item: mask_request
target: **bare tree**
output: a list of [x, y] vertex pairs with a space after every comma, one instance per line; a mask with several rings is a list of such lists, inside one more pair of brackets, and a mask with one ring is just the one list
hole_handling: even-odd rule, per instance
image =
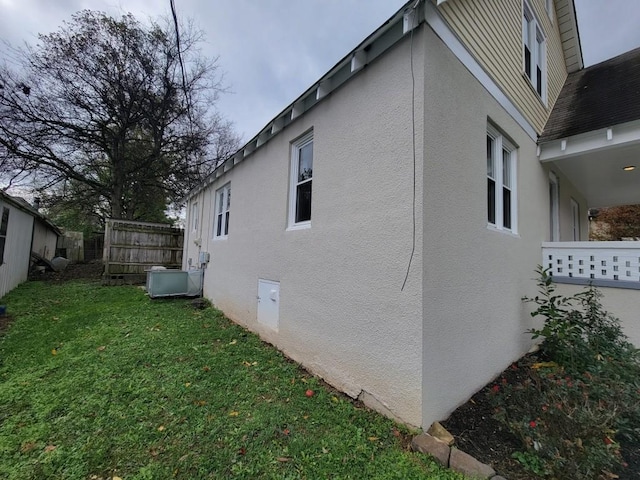
[[[18, 68], [0, 67], [0, 170], [6, 179], [37, 178], [41, 188], [71, 194], [83, 191], [83, 200], [108, 206], [108, 215], [117, 218], [137, 218], [148, 208], [148, 203], [167, 205], [183, 195], [237, 148], [239, 141], [232, 128], [213, 108], [222, 87], [216, 59], [203, 58], [197, 48], [203, 35], [190, 25], [180, 31], [179, 44], [171, 22], [142, 25], [130, 13], [116, 20], [103, 13], [84, 10], [76, 14], [56, 32], [39, 36], [38, 45], [17, 50]], [[71, 182], [75, 188], [61, 188]]]

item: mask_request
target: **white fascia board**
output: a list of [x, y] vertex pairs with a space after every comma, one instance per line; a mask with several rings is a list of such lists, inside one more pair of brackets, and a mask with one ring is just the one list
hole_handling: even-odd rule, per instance
[[544, 163], [565, 158], [569, 158], [587, 153], [591, 153], [608, 149], [621, 147], [640, 143], [640, 121], [633, 121], [573, 136], [544, 143], [539, 146], [540, 148], [539, 160]]
[[567, 49], [572, 47], [576, 50], [578, 57], [577, 68], [568, 69], [569, 73], [581, 70], [584, 66], [582, 51], [576, 12], [575, 7], [574, 0], [567, 0], [567, 5], [570, 11], [570, 23], [572, 30], [576, 33], [573, 37], [567, 44]]
[[433, 30], [458, 59], [492, 96], [510, 115], [527, 134], [532, 140], [537, 141], [538, 136], [535, 129], [524, 116], [521, 112], [473, 56], [455, 33], [451, 30], [434, 5], [429, 1], [425, 1], [425, 20]]

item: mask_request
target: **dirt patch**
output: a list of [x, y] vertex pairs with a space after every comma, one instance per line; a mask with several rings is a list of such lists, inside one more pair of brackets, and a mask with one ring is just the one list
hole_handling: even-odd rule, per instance
[[4, 314], [6, 315], [0, 315], [0, 335], [4, 334], [8, 329], [13, 322], [13, 318], [11, 316]]
[[[484, 463], [490, 464], [498, 473], [509, 480], [538, 480], [542, 478], [524, 470], [519, 462], [512, 458], [513, 453], [524, 450], [517, 438], [504, 428], [502, 424], [493, 418], [493, 408], [488, 399], [489, 388], [496, 382], [493, 382], [475, 394], [468, 402], [461, 406], [446, 420], [440, 423], [455, 437], [455, 443], [457, 447]], [[640, 479], [640, 444], [621, 440], [621, 453], [627, 466], [617, 473], [617, 480], [635, 480]], [[509, 367], [496, 378], [505, 378], [510, 385], [523, 382], [529, 375], [528, 369], [522, 367], [522, 361], [519, 368]]]
[[100, 280], [103, 270], [103, 266], [101, 261], [94, 261], [89, 262], [69, 264], [66, 269], [60, 272], [54, 272], [50, 271], [40, 272], [36, 271], [32, 272], [29, 278], [30, 280], [57, 281], [61, 282], [78, 279]]

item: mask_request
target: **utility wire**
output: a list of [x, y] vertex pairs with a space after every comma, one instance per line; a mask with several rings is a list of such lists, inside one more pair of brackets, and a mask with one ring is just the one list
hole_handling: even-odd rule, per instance
[[419, 4], [419, 0], [417, 0], [413, 8], [414, 14], [411, 19], [410, 50], [410, 65], [412, 85], [412, 91], [411, 112], [412, 116], [411, 120], [412, 126], [412, 146], [413, 168], [413, 186], [412, 209], [412, 248], [404, 280], [401, 289], [402, 292], [406, 285], [415, 251], [416, 243], [416, 158], [415, 125], [415, 80], [413, 54], [414, 34], [415, 25], [413, 25], [417, 16], [416, 8]]

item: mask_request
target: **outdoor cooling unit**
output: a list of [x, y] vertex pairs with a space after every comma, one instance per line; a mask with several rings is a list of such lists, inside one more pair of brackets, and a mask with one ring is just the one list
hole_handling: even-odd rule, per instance
[[154, 298], [174, 296], [191, 296], [195, 297], [200, 295], [202, 288], [202, 284], [203, 270], [191, 270], [187, 271], [167, 269], [159, 270], [152, 269], [147, 271], [147, 279], [146, 286], [147, 292], [150, 298]]

